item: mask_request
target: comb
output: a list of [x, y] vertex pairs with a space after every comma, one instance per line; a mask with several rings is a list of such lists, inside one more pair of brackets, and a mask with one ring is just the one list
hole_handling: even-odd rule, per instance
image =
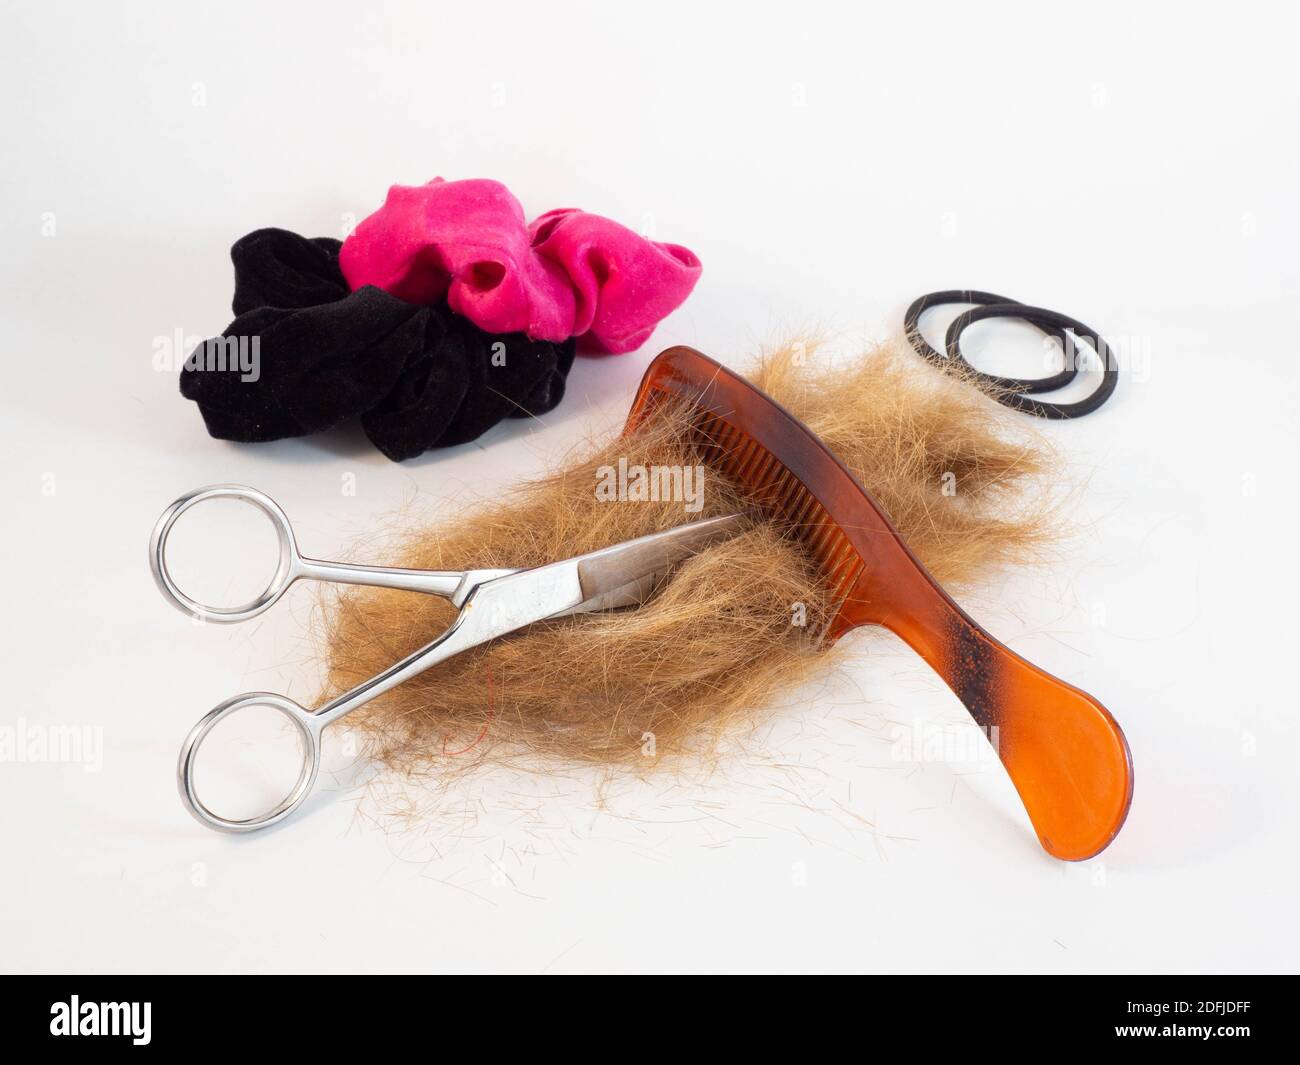
[[821, 637], [832, 642], [860, 625], [877, 624], [897, 634], [939, 674], [995, 746], [1045, 851], [1063, 860], [1083, 860], [1100, 853], [1115, 837], [1127, 816], [1133, 789], [1132, 760], [1124, 734], [1110, 713], [1093, 697], [1043, 671], [1004, 646], [967, 615], [923, 567], [866, 489], [814, 433], [765, 393], [694, 349], [674, 346], [657, 356], [646, 372], [628, 417], [629, 430], [647, 421], [664, 403], [685, 404], [692, 413], [692, 441], [710, 466], [736, 483], [765, 515], [773, 519], [808, 551], [831, 595], [832, 614]]

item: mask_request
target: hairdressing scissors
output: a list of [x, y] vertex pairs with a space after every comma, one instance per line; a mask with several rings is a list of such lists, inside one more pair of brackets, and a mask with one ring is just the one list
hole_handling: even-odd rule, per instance
[[[291, 814], [309, 795], [320, 769], [322, 731], [329, 725], [411, 677], [459, 653], [542, 620], [641, 604], [668, 567], [741, 530], [743, 519], [735, 514], [696, 522], [536, 568], [453, 571], [416, 570], [327, 562], [302, 556], [287, 517], [273, 499], [251, 487], [227, 484], [200, 488], [177, 499], [162, 515], [153, 530], [149, 551], [151, 569], [160, 590], [183, 612], [207, 621], [232, 624], [266, 612], [297, 580], [304, 579], [406, 590], [444, 597], [460, 610], [454, 622], [433, 641], [313, 712], [284, 696], [263, 692], [241, 694], [219, 704], [196, 723], [182, 746], [177, 767], [177, 783], [184, 806], [201, 824], [225, 832], [246, 832], [274, 825]], [[229, 608], [206, 606], [183, 593], [167, 570], [166, 543], [177, 520], [193, 506], [214, 499], [236, 499], [256, 507], [271, 520], [278, 538], [279, 563], [264, 592], [246, 605]], [[296, 728], [304, 756], [296, 783], [281, 803], [262, 815], [238, 821], [220, 816], [202, 802], [195, 787], [194, 774], [198, 750], [213, 728], [232, 713], [256, 705], [280, 711]]]

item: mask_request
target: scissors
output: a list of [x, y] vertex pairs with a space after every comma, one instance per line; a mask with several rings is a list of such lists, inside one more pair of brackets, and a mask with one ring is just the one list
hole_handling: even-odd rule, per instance
[[[326, 727], [408, 679], [461, 652], [543, 620], [640, 604], [651, 593], [658, 578], [672, 565], [741, 530], [744, 518], [738, 514], [703, 520], [536, 568], [433, 571], [347, 564], [306, 558], [300, 553], [288, 517], [272, 498], [251, 487], [223, 483], [198, 489], [179, 498], [162, 513], [151, 535], [149, 556], [152, 573], [162, 594], [191, 617], [219, 623], [243, 622], [268, 610], [297, 580], [304, 579], [420, 592], [444, 597], [460, 610], [452, 624], [430, 643], [313, 712], [284, 696], [254, 691], [225, 700], [198, 721], [183, 743], [177, 765], [177, 782], [183, 805], [199, 822], [215, 830], [237, 833], [265, 828], [282, 821], [301, 805], [314, 785], [321, 763], [321, 734]], [[198, 602], [182, 592], [168, 570], [165, 547], [176, 521], [195, 505], [215, 499], [235, 499], [254, 506], [270, 519], [278, 537], [279, 561], [266, 589], [250, 603], [234, 607], [214, 607]], [[197, 753], [213, 728], [231, 714], [254, 705], [278, 710], [297, 728], [304, 759], [296, 783], [282, 802], [260, 816], [235, 821], [215, 813], [200, 799], [193, 780]]]

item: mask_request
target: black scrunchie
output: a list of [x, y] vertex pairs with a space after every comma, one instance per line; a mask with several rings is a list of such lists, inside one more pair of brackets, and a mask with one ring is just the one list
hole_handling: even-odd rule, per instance
[[181, 395], [196, 402], [212, 437], [243, 442], [262, 442], [320, 432], [358, 415], [368, 438], [388, 457], [398, 462], [429, 450], [471, 441], [504, 418], [544, 414], [560, 403], [576, 349], [572, 339], [557, 343], [530, 340], [525, 334], [490, 335], [444, 306], [415, 306], [370, 285], [351, 292], [337, 264], [341, 242], [327, 238], [308, 239], [280, 229], [262, 229], [244, 236], [230, 250], [235, 269], [234, 320], [219, 338], [208, 339], [189, 356], [180, 376]]

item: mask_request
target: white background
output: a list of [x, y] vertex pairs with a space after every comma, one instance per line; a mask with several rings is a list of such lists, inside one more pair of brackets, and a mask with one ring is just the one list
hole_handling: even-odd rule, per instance
[[[538, 971], [718, 970], [1205, 971], [1293, 970], [1297, 964], [1295, 536], [1297, 209], [1295, 18], [1283, 5], [1097, 4], [1051, 13], [1034, 4], [4, 4], [0, 40], [3, 371], [4, 725], [102, 728], [103, 766], [0, 763], [5, 970]], [[284, 504], [309, 555], [383, 561], [366, 539], [393, 507], [412, 501], [438, 514], [540, 471], [595, 427], [615, 424], [653, 353], [686, 341], [736, 366], [788, 329], [824, 327], [845, 351], [894, 330], [913, 296], [942, 287], [979, 287], [1065, 311], [1128, 343], [1140, 358], [1100, 415], [1043, 429], [1069, 456], [1060, 481], [1079, 487], [1074, 538], [1047, 569], [997, 579], [965, 603], [1017, 651], [1101, 697], [1126, 727], [1136, 763], [1136, 797], [1127, 829], [1099, 860], [1068, 866], [1043, 854], [997, 765], [896, 761], [890, 728], [960, 721], [960, 706], [918, 660], [887, 636], [856, 635], [862, 656], [824, 686], [789, 700], [712, 776], [613, 780], [601, 805], [589, 775], [492, 773], [457, 783], [424, 821], [403, 830], [368, 817], [342, 775], [285, 828], [245, 838], [218, 837], [190, 821], [174, 793], [174, 755], [191, 722], [222, 697], [256, 687], [308, 698], [314, 679], [307, 588], [245, 627], [195, 627], [163, 602], [148, 577], [145, 546], [155, 516], [179, 493], [215, 480], [256, 484]], [[501, 179], [533, 214], [578, 205], [695, 249], [706, 266], [699, 288], [641, 352], [576, 366], [565, 403], [540, 423], [509, 422], [475, 444], [392, 465], [353, 430], [255, 448], [211, 441], [170, 374], [153, 369], [155, 337], [215, 335], [229, 322], [231, 241], [261, 225], [332, 236], [379, 205], [390, 185], [441, 176]], [[970, 353], [986, 367], [1038, 372], [1042, 352], [1027, 329], [995, 322], [971, 330]]]

